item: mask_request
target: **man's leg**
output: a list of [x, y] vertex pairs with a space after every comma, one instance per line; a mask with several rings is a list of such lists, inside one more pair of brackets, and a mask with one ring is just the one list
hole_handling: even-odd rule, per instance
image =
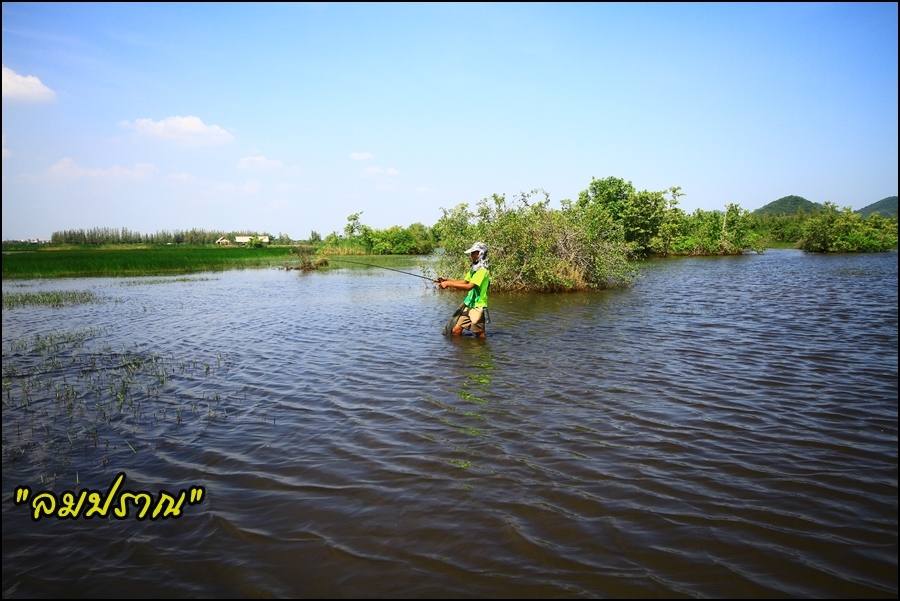
[[452, 336], [461, 336], [465, 328], [471, 327], [471, 323], [470, 319], [468, 315], [468, 309], [465, 309], [458, 319], [456, 323], [452, 329]]
[[485, 323], [485, 318], [483, 309], [478, 308], [474, 308], [469, 311], [470, 329], [475, 336], [482, 339], [486, 338]]

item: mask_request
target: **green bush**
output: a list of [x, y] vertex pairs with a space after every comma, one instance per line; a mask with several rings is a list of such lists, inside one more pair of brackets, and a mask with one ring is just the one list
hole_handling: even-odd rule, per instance
[[752, 229], [753, 222], [749, 212], [730, 202], [725, 212], [697, 209], [689, 216], [685, 216], [677, 222], [677, 228], [669, 247], [672, 254], [687, 255], [729, 255], [740, 254], [749, 248], [760, 253], [763, 249], [762, 238]]
[[826, 202], [823, 211], [804, 222], [800, 246], [803, 250], [814, 252], [879, 252], [891, 250], [897, 246], [898, 236], [897, 221], [874, 213], [866, 218], [847, 207], [840, 211], [834, 203]]
[[752, 215], [752, 229], [768, 241], [783, 243], [798, 243], [803, 236], [803, 227], [805, 223], [812, 215], [806, 211], [792, 214], [765, 215]]
[[348, 215], [343, 237], [334, 232], [325, 238], [322, 248], [318, 251], [323, 254], [374, 254], [386, 255], [391, 254], [408, 255], [430, 254], [433, 250], [435, 241], [432, 229], [420, 223], [415, 223], [407, 227], [395, 226], [381, 230], [374, 229], [360, 222], [361, 212]]
[[564, 202], [561, 209], [551, 209], [545, 193], [542, 200], [533, 200], [542, 193], [536, 190], [520, 196], [514, 207], [508, 204], [504, 195], [494, 195], [479, 202], [477, 212], [471, 212], [466, 203], [449, 210], [443, 209], [443, 215], [434, 228], [445, 252], [439, 259], [439, 272], [456, 278], [468, 269], [468, 261], [464, 251], [476, 240], [488, 244], [491, 275], [491, 285], [493, 290], [554, 291], [597, 289], [626, 285], [632, 281], [635, 272], [627, 262], [628, 250], [623, 238], [622, 228], [600, 204]]

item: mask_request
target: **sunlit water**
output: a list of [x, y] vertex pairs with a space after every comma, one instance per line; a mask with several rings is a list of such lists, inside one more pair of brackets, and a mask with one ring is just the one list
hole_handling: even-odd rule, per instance
[[[439, 331], [463, 294], [436, 291], [423, 280], [383, 270], [358, 269], [311, 273], [257, 270], [202, 274], [199, 281], [128, 285], [142, 280], [97, 279], [3, 284], [4, 293], [59, 289], [92, 290], [105, 302], [61, 308], [35, 307], [3, 310], [3, 591], [5, 596], [508, 596], [514, 597], [629, 596], [897, 596], [897, 254], [817, 256], [794, 251], [770, 251], [762, 256], [651, 261], [633, 288], [587, 295], [492, 295], [488, 341], [443, 338]], [[13, 503], [16, 486], [55, 491], [107, 488], [117, 471], [126, 472], [128, 490], [173, 491], [202, 484], [207, 497], [175, 520], [30, 518], [30, 507]], [[116, 411], [115, 392], [81, 385], [72, 415], [53, 396], [76, 381], [85, 363], [50, 365], [25, 346], [35, 334], [88, 331], [84, 344], [60, 349], [60, 357], [156, 357], [167, 377], [137, 373], [132, 388], [143, 402]], [[49, 389], [31, 391], [28, 404], [11, 371], [48, 370]], [[110, 398], [105, 422], [93, 410], [98, 398]]]

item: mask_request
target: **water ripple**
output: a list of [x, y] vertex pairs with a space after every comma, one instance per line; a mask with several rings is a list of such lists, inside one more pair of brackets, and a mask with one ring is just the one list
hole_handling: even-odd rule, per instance
[[[81, 594], [105, 595], [112, 590], [162, 596], [480, 596], [555, 597], [782, 596], [897, 597], [897, 254], [824, 257], [774, 250], [761, 256], [653, 261], [632, 290], [552, 296], [494, 295], [489, 341], [445, 339], [438, 332], [459, 299], [396, 273], [356, 269], [314, 274], [265, 270], [220, 273], [209, 279], [159, 286], [121, 285], [115, 280], [36, 282], [33, 288], [91, 289], [107, 302], [58, 309], [26, 308], [3, 312], [4, 372], [40, 368], [47, 360], [13, 341], [82, 328], [104, 328], [104, 333], [63, 354], [125, 352], [164, 357], [169, 370], [158, 389], [144, 375], [141, 406], [98, 426], [97, 444], [88, 436], [94, 391], [83, 390], [84, 412], [60, 420], [64, 408], [35, 381], [27, 406], [18, 383], [5, 389], [3, 479], [6, 496], [20, 483], [38, 487], [43, 476], [56, 491], [80, 486], [104, 487], [119, 469], [138, 487], [175, 489], [199, 482], [209, 491], [205, 505], [169, 522], [33, 521], [7, 497], [3, 507], [5, 597], [67, 595], [76, 581]], [[70, 384], [80, 376], [73, 368], [62, 368]]]

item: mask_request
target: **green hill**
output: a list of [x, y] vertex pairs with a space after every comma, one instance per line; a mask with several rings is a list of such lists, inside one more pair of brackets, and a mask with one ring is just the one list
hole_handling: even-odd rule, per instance
[[755, 215], [778, 215], [815, 212], [822, 209], [822, 205], [810, 201], [802, 197], [791, 195], [777, 199], [758, 209], [752, 212]]
[[857, 211], [859, 213], [865, 218], [874, 213], [878, 213], [886, 217], [890, 217], [897, 218], [898, 214], [898, 196], [891, 196], [882, 199]]

